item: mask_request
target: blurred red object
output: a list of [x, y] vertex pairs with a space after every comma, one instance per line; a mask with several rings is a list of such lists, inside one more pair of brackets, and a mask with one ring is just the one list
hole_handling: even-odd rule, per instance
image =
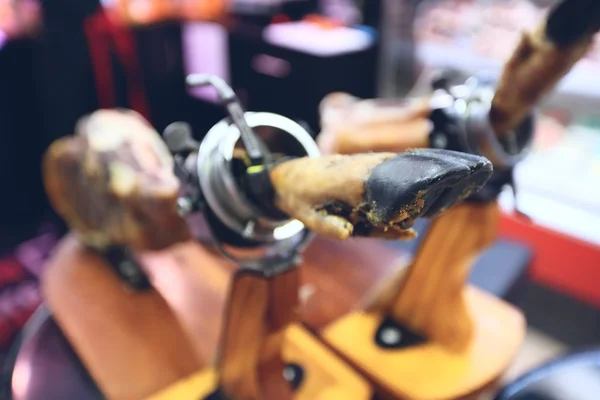
[[12, 256], [8, 256], [0, 260], [0, 350], [4, 350], [8, 348], [15, 336], [23, 327], [31, 315], [41, 302], [38, 283], [21, 263]]
[[111, 55], [115, 53], [123, 69], [128, 83], [128, 107], [138, 112], [147, 119], [151, 120], [149, 108], [147, 103], [141, 69], [137, 55], [137, 49], [133, 33], [126, 27], [115, 21], [110, 12], [101, 9], [93, 15], [87, 18], [84, 24], [84, 30], [88, 41], [96, 83], [100, 108], [115, 108], [117, 105]]
[[504, 214], [500, 224], [500, 231], [502, 235], [528, 245], [535, 255], [530, 268], [531, 279], [553, 288], [558, 291], [600, 309], [600, 252], [600, 247], [592, 244], [535, 224], [516, 215]]
[[291, 22], [291, 18], [284, 14], [276, 14], [278, 15], [274, 15], [271, 21], [272, 24], [276, 24], [281, 23]]
[[28, 275], [28, 273], [24, 267], [15, 259], [11, 257], [0, 260], [0, 288], [10, 285], [15, 284], [24, 280]]

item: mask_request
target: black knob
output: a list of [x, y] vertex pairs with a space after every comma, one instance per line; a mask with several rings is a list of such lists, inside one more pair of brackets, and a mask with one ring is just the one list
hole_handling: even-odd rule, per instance
[[174, 154], [189, 153], [195, 151], [199, 148], [199, 143], [193, 139], [191, 126], [187, 123], [183, 122], [175, 122], [166, 127], [163, 133], [163, 137], [170, 151]]

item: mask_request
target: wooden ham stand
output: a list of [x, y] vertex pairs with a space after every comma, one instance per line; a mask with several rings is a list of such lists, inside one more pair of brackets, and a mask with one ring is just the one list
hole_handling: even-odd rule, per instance
[[[320, 331], [322, 338], [374, 382], [377, 391], [386, 397], [416, 400], [453, 399], [474, 395], [496, 381], [507, 368], [519, 349], [525, 334], [525, 323], [521, 312], [507, 303], [466, 284], [474, 260], [496, 239], [500, 211], [495, 200], [487, 203], [466, 203], [455, 207], [432, 222], [416, 255], [399, 279], [394, 278], [381, 290], [370, 295], [376, 299], [365, 310], [353, 312], [338, 319]], [[381, 142], [388, 143], [387, 151], [401, 151], [414, 147], [427, 147], [430, 127], [427, 121], [429, 106], [428, 101], [418, 101], [403, 107], [384, 108], [370, 120], [360, 121], [354, 126], [340, 119], [331, 121], [342, 126], [334, 132], [335, 126], [324, 124], [328, 129], [320, 140], [320, 145], [331, 146], [326, 150], [345, 153], [367, 151], [371, 148], [380, 149]], [[353, 100], [341, 95], [333, 95], [328, 101], [341, 103], [340, 117], [344, 115], [343, 107]], [[396, 142], [391, 142], [391, 127], [395, 128]], [[335, 109], [336, 103], [329, 103], [330, 109]], [[360, 140], [352, 140], [358, 135], [362, 136]]]
[[[402, 281], [396, 284], [386, 293], [380, 293], [379, 301], [369, 310], [352, 313], [334, 322], [322, 331], [323, 338], [374, 382], [379, 390], [389, 397], [416, 400], [451, 399], [471, 396], [499, 377], [515, 354], [524, 337], [525, 325], [521, 313], [510, 305], [465, 284], [473, 260], [495, 239], [499, 215], [498, 205], [492, 201], [487, 203], [464, 204], [456, 207], [435, 220]], [[473, 108], [469, 106], [469, 119], [474, 120], [478, 136], [471, 141], [481, 151], [499, 155], [488, 147], [495, 136], [499, 141], [527, 124], [527, 116], [538, 103], [591, 47], [594, 35], [600, 27], [600, 3], [564, 0], [554, 7], [535, 32], [525, 33], [505, 66], [490, 104], [480, 120], [475, 120]], [[381, 143], [387, 143], [386, 151], [400, 151], [410, 146], [424, 147], [429, 145], [430, 128], [421, 122], [426, 121], [429, 107], [426, 102], [382, 112], [380, 118], [372, 123], [363, 120], [353, 127], [349, 123], [352, 107], [346, 106], [356, 100], [339, 93], [329, 99], [334, 123], [342, 126], [336, 133], [324, 126], [326, 136], [319, 141], [331, 151], [354, 152], [381, 151]], [[505, 163], [503, 155], [498, 157], [502, 165], [514, 165], [514, 161]], [[436, 145], [436, 130], [430, 140]], [[450, 141], [444, 141], [438, 147], [445, 148]], [[403, 138], [403, 127], [409, 128]], [[518, 134], [511, 137], [516, 144]], [[352, 138], [352, 131], [361, 137]], [[482, 145], [483, 134], [488, 142]], [[392, 141], [394, 127], [396, 140]]]
[[[353, 312], [339, 318], [320, 331], [321, 337], [375, 383], [377, 391], [388, 397], [424, 400], [461, 398], [478, 392], [494, 382], [507, 368], [519, 349], [525, 334], [525, 323], [521, 312], [509, 304], [467, 284], [469, 273], [476, 258], [496, 239], [500, 212], [495, 200], [487, 203], [467, 203], [456, 206], [432, 222], [411, 264], [396, 277], [370, 295], [374, 300], [363, 310]], [[427, 147], [430, 129], [427, 119], [429, 112], [429, 101], [416, 101], [400, 107], [379, 106], [376, 100], [354, 100], [343, 94], [334, 94], [327, 99], [324, 116], [333, 117], [331, 121], [324, 121], [323, 137], [319, 139], [323, 151], [348, 153], [381, 150], [381, 143], [387, 143], [386, 151], [401, 151], [416, 147]], [[368, 106], [377, 110], [372, 118], [352, 124], [352, 119], [344, 119], [344, 106], [351, 113], [355, 101], [376, 104]], [[392, 143], [392, 130], [396, 139]]]
[[524, 318], [520, 312], [510, 305], [465, 283], [474, 260], [495, 238], [499, 211], [496, 203], [484, 205], [459, 205], [434, 221], [415, 257], [405, 273], [404, 278], [374, 309], [350, 313], [327, 326], [321, 333], [324, 340], [339, 352], [374, 382], [379, 392], [389, 398], [424, 399], [455, 399], [474, 394], [495, 381], [509, 365], [521, 345], [525, 332]]
[[[496, 239], [500, 211], [495, 200], [487, 203], [467, 203], [456, 206], [432, 222], [420, 247], [410, 265], [394, 277], [390, 274], [389, 282], [371, 293], [372, 302], [365, 310], [352, 312], [335, 320], [319, 332], [324, 341], [338, 351], [361, 372], [373, 381], [378, 392], [391, 398], [404, 398], [413, 400], [454, 399], [471, 395], [482, 390], [499, 378], [515, 356], [525, 336], [525, 323], [521, 312], [509, 304], [466, 284], [474, 260]], [[431, 111], [428, 100], [419, 100], [400, 106], [379, 105], [377, 100], [359, 100], [343, 94], [332, 94], [324, 102], [322, 110], [324, 132], [318, 141], [323, 151], [347, 153], [380, 150], [383, 142], [388, 152], [428, 146], [430, 126], [427, 119]], [[377, 111], [369, 119], [352, 121], [352, 109], [362, 107], [362, 103]]]
[[[336, 239], [347, 239], [350, 234], [384, 237], [413, 237], [404, 225], [429, 209], [440, 213], [463, 199], [452, 188], [461, 186], [466, 194], [482, 186], [476, 176], [490, 177], [490, 162], [480, 157], [466, 157], [447, 152], [419, 151], [404, 154], [382, 153], [344, 157], [316, 158], [306, 156], [276, 164], [271, 168], [252, 163], [243, 178], [255, 184], [241, 193], [239, 185], [215, 198], [221, 185], [232, 180], [235, 167], [226, 163], [219, 176], [213, 173], [218, 162], [206, 163], [214, 153], [223, 161], [225, 148], [220, 130], [211, 130], [198, 150], [189, 156], [193, 168], [177, 172], [196, 172], [179, 179], [174, 175], [174, 159], [156, 132], [138, 115], [128, 110], [101, 110], [79, 121], [75, 136], [54, 142], [44, 158], [45, 185], [55, 210], [71, 225], [81, 241], [97, 252], [83, 247], [72, 237], [65, 240], [53, 256], [42, 285], [49, 306], [62, 330], [103, 393], [111, 399], [175, 398], [240, 400], [301, 398], [346, 399], [369, 399], [372, 393], [366, 382], [296, 323], [299, 282], [296, 266], [303, 241], [293, 243], [310, 228]], [[221, 251], [239, 265], [232, 280], [215, 367], [205, 367], [207, 360], [200, 341], [202, 326], [212, 320], [198, 310], [217, 307], [205, 305], [224, 291], [226, 279], [212, 280], [212, 269], [223, 270], [224, 258], [213, 255], [206, 249], [176, 245], [193, 237], [182, 215], [192, 213], [194, 205], [204, 212], [216, 243], [230, 243], [231, 235], [221, 236], [213, 220], [229, 221], [239, 218], [246, 239], [258, 230], [256, 241], [270, 248], [259, 257], [251, 250], [241, 259]], [[240, 118], [238, 136], [227, 137], [232, 147], [241, 137], [247, 149], [263, 151], [235, 103], [229, 102], [232, 118]], [[303, 222], [279, 240], [269, 240], [261, 223], [294, 219]], [[217, 207], [227, 202], [236, 210], [261, 206], [269, 211], [245, 214], [225, 213]], [[263, 201], [252, 204], [235, 201], [258, 194], [265, 179], [271, 184], [262, 190]], [[190, 140], [173, 131], [166, 140], [177, 149]], [[281, 216], [267, 219], [275, 206]], [[206, 202], [193, 195], [201, 190]], [[150, 285], [140, 285], [147, 274]], [[248, 113], [248, 122], [258, 114]], [[182, 180], [191, 185], [180, 188]], [[204, 83], [206, 76], [196, 76]], [[189, 255], [181, 256], [186, 247]]]
[[[173, 244], [190, 237], [185, 223], [177, 212], [178, 186], [172, 170], [171, 157], [157, 135], [146, 122], [129, 111], [98, 111], [80, 122], [75, 138], [57, 140], [45, 157], [45, 182], [53, 205], [86, 243], [100, 243], [101, 252], [84, 246], [72, 234], [63, 240], [50, 260], [42, 282], [45, 299], [57, 323], [106, 398], [118, 400], [159, 399], [195, 400], [314, 399], [370, 399], [372, 389], [362, 378], [296, 322], [299, 283], [298, 256], [304, 241], [294, 244], [277, 242], [280, 247], [270, 246], [269, 252], [257, 256], [255, 250], [244, 250], [246, 254], [237, 265], [195, 243]], [[210, 340], [212, 330], [222, 324], [216, 363], [212, 359], [215, 340]], [[228, 292], [228, 303], [222, 316], [220, 303]], [[110, 256], [115, 243], [119, 243], [119, 257]], [[139, 248], [138, 254], [129, 254], [128, 248]], [[228, 290], [229, 272], [235, 270]], [[149, 285], [140, 285], [144, 277], [148, 277]]]
[[[219, 315], [232, 268], [217, 255], [193, 243], [178, 246], [174, 249], [144, 256], [144, 265], [156, 288], [143, 292], [134, 292], [128, 289], [102, 258], [81, 246], [72, 236], [63, 241], [49, 263], [43, 282], [45, 299], [55, 319], [105, 396], [110, 399], [221, 399], [215, 395], [218, 389], [230, 399], [319, 399], [369, 399], [371, 388], [365, 381], [295, 322], [298, 296], [299, 272], [297, 267], [289, 267], [283, 272], [270, 273], [242, 268], [233, 273], [224, 317]], [[214, 335], [222, 317], [224, 321], [216, 367], [210, 367], [210, 349], [215, 346]], [[288, 374], [299, 374], [290, 384], [284, 375], [284, 364]], [[294, 381], [298, 391], [292, 391]]]
[[[374, 382], [380, 391], [390, 397], [424, 400], [461, 398], [473, 395], [500, 376], [516, 353], [524, 337], [525, 325], [520, 312], [504, 302], [464, 284], [475, 257], [496, 237], [499, 211], [496, 201], [460, 205], [435, 220], [402, 281], [395, 284], [386, 293], [379, 293], [379, 300], [369, 310], [353, 313], [336, 321], [322, 331], [323, 338]], [[501, 140], [527, 124], [526, 117], [533, 108], [589, 49], [598, 26], [599, 8], [596, 3], [586, 8], [576, 1], [566, 0], [555, 7], [536, 32], [525, 33], [511, 58], [507, 62], [487, 111], [475, 99], [475, 111], [470, 104], [467, 127], [474, 127], [475, 138], [468, 137], [469, 146], [494, 154], [491, 160], [505, 166], [515, 164], [488, 146], [495, 140]], [[329, 118], [333, 116], [333, 123], [341, 126], [337, 133], [325, 125], [325, 137], [319, 141], [331, 151], [358, 152], [381, 149], [381, 143], [387, 143], [386, 151], [399, 151], [410, 146], [424, 147], [429, 145], [430, 133], [432, 144], [437, 147], [465, 147], [451, 135], [437, 137], [438, 131], [422, 124], [429, 112], [427, 102], [389, 110], [372, 123], [361, 121], [354, 128], [347, 120], [354, 100], [343, 93], [330, 98]], [[391, 141], [392, 126], [396, 128], [396, 142]], [[353, 140], [351, 132], [360, 133], [361, 138]], [[402, 127], [409, 127], [402, 138]], [[518, 135], [512, 137], [514, 145]]]
[[[432, 209], [443, 211], [435, 200], [451, 187], [480, 188], [471, 175], [489, 177], [490, 163], [482, 158], [462, 158], [453, 153], [424, 151], [401, 154], [367, 154], [345, 157], [304, 157], [286, 161], [257, 173], [266, 173], [276, 195], [276, 207], [286, 214], [284, 228], [294, 223], [289, 215], [303, 222], [290, 234], [272, 242], [257, 235], [258, 248], [244, 248], [242, 257], [225, 250], [228, 236], [218, 234], [219, 224], [210, 223], [214, 203], [194, 202], [195, 197], [180, 196], [180, 188], [194, 193], [195, 186], [181, 188], [173, 172], [172, 157], [150, 125], [129, 111], [101, 110], [82, 120], [74, 137], [61, 139], [51, 146], [45, 158], [45, 184], [54, 207], [73, 228], [81, 241], [97, 250], [91, 251], [72, 236], [64, 240], [50, 261], [43, 283], [45, 298], [59, 326], [101, 390], [110, 399], [222, 399], [369, 399], [372, 394], [369, 384], [295, 321], [299, 294], [298, 259], [308, 228], [338, 240], [348, 238], [350, 227], [357, 227], [358, 236], [413, 237], [401, 224], [422, 214], [426, 195]], [[181, 214], [186, 199], [203, 211], [222, 256], [189, 242], [193, 235]], [[367, 269], [354, 250], [349, 256], [339, 255], [312, 264], [314, 269], [331, 267], [332, 261], [350, 274], [352, 263], [373, 276], [378, 268]], [[232, 270], [233, 276], [215, 364], [211, 358], [215, 345], [211, 330], [219, 324], [220, 305]], [[336, 225], [343, 217], [319, 206], [343, 199], [343, 206], [355, 210], [342, 225]], [[383, 258], [383, 251], [369, 246], [375, 256], [369, 254], [370, 265]], [[204, 147], [197, 151], [199, 172], [211, 171], [211, 166], [200, 162]], [[461, 200], [458, 192], [443, 201], [447, 208]], [[455, 167], [459, 159], [473, 169], [474, 173]], [[208, 186], [202, 186], [204, 197], [217, 193]], [[227, 192], [233, 205], [236, 192]], [[139, 285], [147, 275], [150, 285]], [[209, 138], [221, 139], [215, 130]], [[120, 257], [112, 257], [115, 247]], [[223, 255], [236, 262], [232, 266]], [[128, 254], [138, 248], [138, 254]]]

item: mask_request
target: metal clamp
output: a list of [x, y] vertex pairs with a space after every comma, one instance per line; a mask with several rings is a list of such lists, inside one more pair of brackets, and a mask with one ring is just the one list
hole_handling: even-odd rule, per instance
[[494, 80], [470, 77], [461, 84], [450, 85], [448, 79], [434, 82], [435, 91], [431, 100], [432, 111], [430, 118], [434, 124], [434, 128], [430, 136], [431, 147], [448, 149], [476, 154], [486, 157], [492, 161], [496, 169], [511, 169], [528, 154], [533, 140], [534, 126], [534, 120], [533, 116], [528, 117], [515, 131], [505, 134], [503, 139], [499, 139], [497, 134], [492, 128], [489, 118], [494, 90]]
[[[197, 158], [197, 172], [198, 182], [207, 205], [219, 221], [235, 233], [246, 239], [267, 243], [287, 239], [300, 233], [304, 228], [303, 224], [297, 220], [273, 219], [266, 215], [252, 203], [238, 183], [234, 174], [234, 150], [240, 137], [240, 132], [230, 119], [224, 119], [213, 127], [206, 135], [200, 147]], [[287, 118], [276, 114], [247, 112], [243, 115], [248, 125], [260, 135], [260, 128], [276, 129], [279, 142], [287, 142], [290, 148], [284, 150], [287, 156], [303, 156], [316, 157], [320, 155], [319, 149], [310, 135], [302, 126]]]
[[491, 103], [477, 100], [469, 102], [464, 121], [464, 130], [471, 152], [487, 157], [493, 163], [496, 168], [504, 169], [508, 169], [513, 167], [525, 157], [529, 153], [531, 146], [533, 137], [534, 129], [533, 117], [531, 116], [525, 119], [515, 131], [504, 134], [506, 139], [501, 141], [492, 128], [489, 117], [491, 107]]

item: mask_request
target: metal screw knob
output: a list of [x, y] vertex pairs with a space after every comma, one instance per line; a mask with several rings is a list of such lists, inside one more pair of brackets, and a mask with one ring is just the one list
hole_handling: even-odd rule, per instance
[[175, 122], [166, 127], [163, 133], [163, 137], [170, 151], [174, 154], [196, 151], [199, 147], [199, 143], [193, 139], [191, 126], [187, 123], [183, 122]]

